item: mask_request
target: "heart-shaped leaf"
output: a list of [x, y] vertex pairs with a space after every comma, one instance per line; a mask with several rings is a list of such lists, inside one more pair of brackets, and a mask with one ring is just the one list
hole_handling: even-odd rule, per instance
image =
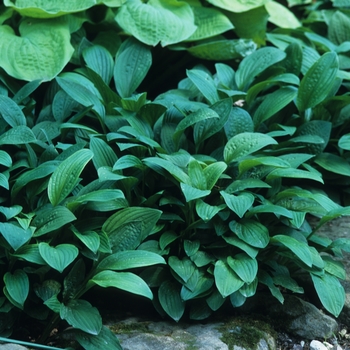
[[25, 302], [29, 293], [29, 279], [26, 273], [22, 270], [17, 270], [13, 273], [7, 272], [4, 276], [4, 281], [6, 290], [10, 297], [15, 302], [16, 306], [23, 308]]
[[201, 190], [188, 185], [183, 183], [181, 183], [180, 186], [183, 193], [187, 202], [189, 202], [196, 199], [208, 196], [211, 192], [210, 190]]
[[60, 309], [60, 315], [61, 319], [66, 320], [70, 325], [83, 331], [89, 334], [98, 335], [102, 327], [102, 319], [97, 308], [93, 307], [90, 303], [84, 300], [73, 300], [75, 299], [69, 301], [66, 305], [62, 303]]
[[218, 212], [222, 210], [226, 207], [224, 204], [219, 206], [212, 206], [199, 199], [199, 200], [196, 201], [196, 211], [199, 217], [205, 222], [207, 222], [211, 220]]
[[55, 247], [51, 247], [48, 243], [39, 243], [39, 250], [40, 254], [47, 264], [56, 270], [62, 273], [65, 268], [74, 261], [80, 251], [74, 246], [70, 244], [61, 244]]
[[160, 42], [163, 47], [172, 44], [183, 41], [191, 36], [197, 28], [194, 23], [194, 15], [190, 5], [185, 2], [180, 2], [173, 0], [150, 0], [146, 3], [140, 0], [129, 0], [122, 5], [117, 14], [116, 20], [121, 27], [127, 32], [146, 44], [155, 46]]
[[252, 194], [248, 193], [243, 193], [239, 195], [238, 196], [229, 194], [224, 191], [220, 191], [220, 193], [223, 197], [228, 207], [241, 218], [243, 217], [246, 212], [246, 211], [250, 209], [254, 201], [254, 197]]
[[189, 280], [196, 268], [196, 267], [193, 262], [189, 259], [185, 258], [181, 260], [178, 258], [174, 256], [170, 256], [168, 260], [168, 263], [171, 268], [186, 284], [188, 280]]
[[170, 281], [164, 281], [161, 285], [158, 291], [158, 295], [159, 301], [162, 307], [167, 314], [173, 319], [177, 322], [179, 321], [183, 314], [185, 309], [185, 305], [184, 301], [180, 298], [180, 288], [174, 283]]
[[228, 264], [231, 268], [244, 282], [249, 284], [250, 283], [255, 279], [258, 271], [258, 264], [256, 259], [251, 258], [247, 255], [243, 253], [235, 256], [235, 258], [229, 257], [228, 256], [227, 262]]
[[74, 50], [70, 43], [70, 34], [68, 22], [64, 19], [60, 18], [47, 20], [39, 20], [31, 18], [27, 18], [21, 22], [19, 29], [20, 36], [16, 35], [11, 27], [4, 25], [0, 27], [0, 34], [1, 38], [0, 45], [0, 66], [10, 75], [18, 79], [30, 81], [39, 79], [43, 81], [50, 81], [63, 69], [70, 59]]
[[0, 223], [0, 231], [2, 235], [10, 245], [15, 251], [29, 241], [33, 234], [31, 229], [27, 228], [28, 229], [23, 229], [23, 228], [13, 224], [9, 223]]
[[[235, 233], [238, 237], [246, 243], [254, 247], [259, 248], [264, 248], [268, 245], [269, 241], [269, 233], [267, 228], [258, 221], [242, 219], [239, 223], [232, 220], [229, 224], [231, 231]], [[252, 256], [249, 253], [247, 254]]]

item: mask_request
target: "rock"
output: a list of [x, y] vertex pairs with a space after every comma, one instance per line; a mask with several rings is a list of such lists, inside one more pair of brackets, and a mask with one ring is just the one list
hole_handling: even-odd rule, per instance
[[259, 312], [267, 316], [272, 320], [276, 320], [275, 327], [284, 330], [284, 331], [297, 337], [310, 340], [319, 338], [322, 339], [326, 339], [332, 336], [332, 334], [337, 332], [338, 324], [332, 317], [324, 314], [312, 304], [309, 303], [293, 295], [285, 295], [285, 299], [284, 304], [276, 303], [276, 299], [268, 295], [257, 295], [257, 296], [249, 299], [243, 307], [244, 312]]
[[[238, 323], [235, 317], [231, 320], [223, 322], [215, 322], [204, 324], [198, 323], [192, 324], [181, 322], [177, 323], [160, 321], [157, 322], [134, 318], [131, 318], [114, 324], [112, 329], [116, 334], [124, 350], [189, 350], [214, 350], [243, 350], [247, 349], [262, 350], [276, 350], [276, 345], [275, 338], [269, 332], [260, 329], [256, 330], [250, 325], [246, 325], [241, 319]], [[249, 344], [246, 343], [248, 338]]]
[[321, 342], [317, 340], [312, 340], [310, 344], [310, 350], [328, 350], [328, 348]]
[[10, 344], [0, 344], [0, 350], [29, 350], [25, 347], [17, 344], [8, 343]]

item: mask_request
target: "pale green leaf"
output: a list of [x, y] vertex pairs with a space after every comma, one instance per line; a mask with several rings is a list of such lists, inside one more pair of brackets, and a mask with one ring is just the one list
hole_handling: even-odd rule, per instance
[[318, 182], [323, 183], [323, 179], [322, 178], [318, 173], [314, 173], [309, 171], [291, 168], [279, 168], [281, 169], [276, 169], [270, 172], [266, 178], [266, 180], [270, 180], [280, 178], [286, 177], [289, 178], [295, 178], [308, 179], [318, 181]]
[[0, 45], [0, 52], [2, 52], [0, 59], [0, 66], [10, 75], [18, 79], [30, 81], [39, 79], [43, 81], [50, 81], [64, 68], [69, 61], [72, 55], [74, 50], [70, 43], [70, 34], [67, 20], [61, 19], [39, 20], [31, 18], [27, 18], [21, 22], [19, 29], [19, 36], [15, 33], [11, 27], [6, 25], [0, 26], [0, 34], [1, 38]]
[[182, 183], [180, 183], [180, 186], [183, 193], [187, 202], [189, 202], [196, 199], [201, 198], [208, 196], [211, 192], [210, 190], [202, 190], [198, 189], [186, 184]]
[[29, 241], [33, 234], [31, 229], [29, 228], [25, 229], [11, 223], [5, 223], [0, 223], [0, 232], [5, 239], [15, 251]]
[[222, 9], [234, 12], [244, 12], [254, 8], [262, 6], [269, 2], [271, 0], [253, 0], [249, 1], [243, 0], [208, 0], [208, 2], [215, 6], [222, 8]]
[[342, 135], [338, 141], [338, 146], [344, 150], [350, 150], [350, 134], [344, 134], [346, 135]]
[[259, 133], [252, 133], [246, 132], [237, 135], [231, 138], [226, 145], [224, 149], [224, 158], [226, 163], [230, 163], [259, 150], [266, 146], [276, 144], [278, 143], [271, 137], [265, 134]]
[[39, 250], [40, 254], [47, 264], [56, 270], [62, 273], [65, 268], [73, 262], [78, 255], [79, 251], [74, 245], [70, 244], [60, 244], [55, 247], [51, 247], [48, 243], [39, 243]]
[[88, 162], [92, 159], [93, 155], [92, 151], [86, 149], [82, 149], [74, 153], [62, 162], [53, 173], [50, 178], [48, 185], [48, 196], [51, 203], [55, 206], [64, 200], [72, 191], [79, 182], [79, 177], [84, 168]]
[[265, 7], [270, 16], [268, 21], [279, 27], [284, 28], [289, 28], [294, 29], [302, 26], [300, 22], [294, 14], [294, 13], [284, 6], [275, 1], [270, 1], [265, 4]]
[[126, 31], [145, 44], [155, 46], [160, 42], [163, 47], [172, 44], [183, 41], [191, 36], [197, 28], [194, 23], [194, 15], [190, 5], [185, 2], [180, 2], [173, 0], [151, 0], [146, 3], [140, 0], [128, 0], [119, 10], [116, 17], [117, 23]]

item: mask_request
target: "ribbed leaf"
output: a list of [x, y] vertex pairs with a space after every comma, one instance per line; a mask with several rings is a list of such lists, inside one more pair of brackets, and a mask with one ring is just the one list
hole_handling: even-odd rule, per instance
[[61, 244], [55, 247], [51, 247], [48, 243], [39, 243], [39, 250], [40, 254], [45, 261], [50, 266], [54, 269], [62, 273], [65, 268], [72, 263], [77, 256], [79, 251], [74, 245], [68, 244]]
[[111, 147], [103, 140], [99, 138], [95, 137], [91, 137], [90, 140], [90, 149], [93, 153], [94, 154], [93, 159], [93, 163], [97, 171], [100, 167], [106, 166], [109, 167], [113, 167], [117, 160], [118, 159], [115, 153]]
[[79, 177], [84, 168], [88, 162], [92, 159], [93, 155], [92, 151], [85, 149], [83, 149], [76, 152], [62, 162], [57, 168], [51, 176], [48, 185], [48, 196], [51, 203], [55, 206], [64, 200], [72, 191], [79, 181]]
[[302, 26], [301, 24], [292, 11], [291, 11], [286, 7], [274, 1], [271, 1], [267, 3], [266, 2], [265, 7], [270, 16], [268, 21], [279, 27], [284, 28], [293, 28], [291, 29], [297, 28]]
[[168, 260], [168, 263], [172, 270], [186, 283], [187, 283], [189, 279], [190, 279], [196, 268], [194, 264], [190, 259], [186, 257], [181, 260], [178, 257], [174, 256], [170, 256]]
[[214, 187], [217, 182], [222, 174], [227, 168], [227, 167], [226, 163], [222, 162], [216, 162], [209, 165], [203, 169], [203, 173], [206, 179], [207, 189], [210, 190]]
[[70, 325], [83, 331], [89, 334], [95, 335], [99, 334], [102, 327], [102, 319], [97, 308], [93, 307], [90, 303], [84, 300], [73, 300], [75, 299], [69, 301], [65, 306], [62, 302], [60, 310], [60, 315], [61, 319], [66, 320]]
[[9, 295], [15, 302], [17, 307], [18, 306], [22, 309], [29, 293], [29, 279], [26, 273], [22, 270], [16, 270], [13, 274], [9, 272], [6, 272], [3, 278], [4, 280], [6, 290]]
[[24, 125], [20, 125], [12, 128], [0, 136], [0, 145], [15, 145], [26, 144], [36, 142], [36, 139], [34, 134], [31, 129]]
[[254, 201], [254, 196], [250, 193], [243, 193], [237, 196], [235, 195], [228, 194], [228, 193], [224, 191], [220, 191], [220, 193], [224, 199], [228, 207], [236, 214], [241, 218], [242, 218], [247, 211], [251, 208]]
[[228, 265], [228, 264], [222, 261], [223, 260], [218, 260], [215, 265], [214, 271], [215, 283], [219, 292], [222, 296], [224, 298], [238, 290], [245, 284], [237, 275]]
[[10, 245], [15, 251], [29, 241], [32, 236], [32, 230], [28, 228], [26, 229], [10, 223], [0, 223], [0, 232], [2, 235]]
[[[241, 240], [250, 245], [257, 248], [265, 248], [268, 244], [270, 239], [268, 230], [265, 226], [258, 222], [253, 220], [246, 220], [244, 219], [239, 222], [231, 221], [229, 224], [230, 230], [238, 236]], [[248, 255], [252, 255], [248, 253]]]
[[266, 180], [270, 180], [280, 178], [286, 177], [289, 178], [295, 178], [308, 179], [317, 181], [323, 184], [323, 180], [320, 174], [298, 169], [290, 168], [287, 169], [283, 168], [279, 168], [281, 169], [276, 169], [270, 172], [266, 178]]
[[243, 157], [253, 153], [268, 145], [277, 144], [277, 142], [271, 137], [265, 134], [257, 133], [250, 133], [246, 132], [237, 135], [231, 138], [226, 145], [224, 149], [224, 158], [226, 163], [230, 163], [238, 160]]
[[245, 0], [209, 0], [207, 1], [215, 6], [222, 8], [222, 9], [234, 12], [244, 12], [254, 8], [262, 6], [268, 2], [270, 0], [252, 0], [248, 2]]
[[199, 217], [205, 222], [207, 222], [211, 220], [217, 213], [225, 208], [225, 205], [218, 206], [214, 206], [210, 205], [199, 199], [199, 200], [196, 201], [196, 211]]
[[22, 111], [18, 105], [13, 100], [6, 96], [2, 95], [0, 95], [0, 114], [5, 121], [12, 127], [18, 126], [21, 125], [26, 125], [26, 119]]
[[174, 0], [151, 0], [145, 3], [140, 0], [129, 0], [122, 5], [117, 14], [116, 19], [118, 23], [124, 30], [132, 35], [145, 44], [155, 46], [160, 42], [163, 47], [172, 44], [183, 41], [191, 36], [197, 28], [194, 23], [194, 15], [190, 5], [184, 2], [178, 2]]
[[210, 190], [202, 190], [198, 189], [186, 184], [182, 183], [181, 182], [180, 186], [183, 193], [187, 202], [189, 202], [196, 199], [201, 198], [208, 196], [211, 192]]
[[350, 166], [348, 161], [341, 157], [334, 154], [328, 153], [320, 153], [314, 160], [316, 164], [329, 171], [338, 174], [346, 176], [350, 176]]
[[167, 314], [173, 319], [177, 322], [179, 321], [183, 314], [185, 309], [185, 305], [184, 301], [180, 298], [180, 289], [175, 283], [168, 281], [164, 281], [161, 285], [158, 291], [158, 295], [159, 301], [162, 307]]
[[301, 81], [296, 100], [296, 104], [300, 112], [315, 106], [326, 98], [331, 91], [339, 69], [338, 57], [335, 52], [327, 52], [316, 61], [306, 73]]
[[237, 255], [233, 258], [229, 256], [227, 259], [227, 263], [236, 274], [246, 283], [251, 283], [256, 277], [258, 270], [258, 265], [256, 259], [254, 259], [243, 253]]

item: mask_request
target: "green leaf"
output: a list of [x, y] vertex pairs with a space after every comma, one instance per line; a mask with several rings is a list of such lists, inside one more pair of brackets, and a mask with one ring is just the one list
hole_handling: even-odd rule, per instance
[[328, 38], [334, 43], [338, 45], [342, 44], [342, 43], [350, 41], [350, 37], [349, 33], [350, 29], [350, 21], [349, 16], [340, 11], [335, 11], [331, 17], [329, 22], [328, 29]]
[[70, 43], [70, 35], [68, 21], [61, 18], [46, 20], [39, 20], [31, 18], [27, 18], [20, 23], [19, 30], [19, 36], [15, 33], [11, 27], [7, 25], [0, 26], [0, 35], [2, 39], [0, 43], [0, 50], [2, 53], [0, 57], [0, 66], [10, 75], [18, 79], [30, 81], [39, 79], [43, 81], [50, 81], [64, 68], [69, 61], [72, 55], [74, 50]]
[[254, 196], [250, 193], [243, 193], [237, 196], [235, 195], [228, 194], [228, 193], [224, 191], [220, 191], [220, 193], [224, 199], [228, 207], [236, 214], [241, 218], [243, 217], [247, 210], [251, 208], [254, 201]]
[[31, 229], [30, 228], [24, 229], [16, 225], [9, 223], [0, 223], [0, 231], [2, 235], [10, 245], [15, 251], [29, 241], [33, 234]]
[[224, 128], [227, 139], [229, 139], [238, 134], [246, 132], [253, 132], [254, 130], [254, 124], [252, 118], [248, 112], [241, 108], [235, 107], [233, 107], [230, 113], [227, 121], [224, 126]]
[[26, 273], [22, 270], [15, 270], [13, 274], [9, 272], [6, 272], [3, 278], [5, 285], [6, 290], [11, 298], [15, 302], [15, 306], [18, 306], [23, 309], [24, 305], [29, 293], [29, 279]]
[[12, 166], [12, 160], [9, 154], [6, 152], [2, 150], [0, 150], [0, 165], [2, 165], [6, 167], [8, 167]]
[[118, 350], [123, 350], [116, 336], [110, 329], [103, 325], [102, 328], [98, 335], [92, 335], [85, 332], [74, 331], [74, 337], [77, 341], [84, 349], [89, 350], [96, 350], [101, 349], [105, 347], [109, 349]]
[[34, 237], [38, 237], [61, 228], [68, 223], [77, 219], [72, 213], [72, 212], [65, 207], [61, 206], [53, 207], [49, 206], [39, 211], [32, 221], [32, 226], [36, 227], [36, 231], [34, 233]]
[[259, 133], [250, 133], [246, 132], [237, 135], [231, 138], [226, 145], [224, 149], [224, 158], [226, 163], [230, 163], [238, 160], [245, 156], [253, 153], [268, 145], [277, 144], [277, 142], [271, 137], [265, 134]]
[[[265, 226], [260, 223], [256, 221], [244, 219], [239, 222], [233, 221], [229, 223], [230, 230], [238, 236], [241, 240], [250, 245], [257, 248], [265, 248], [268, 244], [270, 239], [268, 230]], [[247, 254], [252, 256], [249, 253]]]
[[3, 95], [0, 95], [0, 114], [5, 121], [12, 127], [23, 125], [26, 125], [26, 119], [22, 111], [18, 105], [18, 104], [8, 97]]
[[94, 71], [101, 76], [102, 79], [108, 86], [110, 82], [113, 75], [113, 68], [114, 64], [112, 56], [107, 49], [103, 47], [98, 45], [93, 46], [88, 48], [83, 51], [83, 57], [88, 67]]
[[201, 164], [197, 161], [197, 160], [193, 159], [189, 162], [188, 167], [188, 174], [190, 178], [191, 184], [192, 186], [201, 190], [206, 190], [207, 188], [206, 178], [205, 178]]
[[219, 101], [220, 99], [215, 83], [212, 77], [206, 72], [202, 70], [197, 69], [193, 69], [191, 70], [187, 70], [187, 76], [209, 102], [211, 104], [213, 104]]
[[6, 218], [6, 220], [8, 220], [18, 215], [22, 210], [24, 208], [18, 205], [13, 205], [15, 206], [7, 207], [0, 206], [0, 213], [2, 213]]
[[235, 181], [230, 185], [226, 188], [225, 192], [229, 193], [233, 193], [242, 191], [249, 188], [270, 188], [272, 187], [261, 180], [260, 179], [248, 178], [249, 179], [237, 180]]
[[155, 253], [141, 250], [124, 250], [126, 251], [121, 251], [108, 256], [102, 260], [99, 264], [97, 268], [105, 270], [125, 270], [133, 268], [144, 267], [153, 265], [158, 264], [165, 264], [164, 258], [159, 255]]
[[224, 298], [237, 291], [245, 284], [237, 275], [228, 265], [228, 264], [222, 261], [223, 260], [218, 260], [215, 264], [214, 272], [215, 282], [217, 288], [223, 298]]
[[280, 158], [276, 157], [267, 156], [265, 157], [248, 158], [239, 162], [239, 173], [241, 174], [249, 170], [250, 169], [260, 165], [263, 165], [275, 168], [289, 168], [290, 164], [286, 161]]
[[305, 74], [300, 84], [296, 101], [297, 108], [301, 111], [305, 111], [306, 109], [314, 107], [321, 102], [326, 99], [332, 88], [339, 69], [338, 58], [337, 54], [334, 52], [327, 52], [318, 59]]
[[42, 265], [46, 265], [46, 263], [42, 258], [39, 252], [39, 249], [37, 244], [26, 244], [17, 250], [15, 254], [12, 255], [15, 256], [25, 260], [32, 263]]
[[123, 0], [64, 0], [15, 0], [17, 1], [9, 0], [5, 0], [4, 3], [5, 5], [13, 8], [24, 16], [39, 18], [47, 18], [61, 16], [65, 14], [68, 14], [85, 10], [97, 4], [104, 3], [108, 6], [118, 7], [125, 1]]
[[194, 23], [194, 15], [190, 5], [184, 2], [178, 2], [174, 0], [151, 0], [144, 4], [141, 0], [129, 0], [123, 4], [119, 10], [115, 19], [121, 28], [145, 44], [155, 46], [160, 42], [163, 47], [172, 44], [183, 41], [191, 36], [197, 28]]
[[289, 28], [294, 29], [302, 26], [302, 25], [292, 11], [291, 11], [286, 7], [274, 1], [271, 1], [267, 3], [266, 2], [265, 7], [270, 16], [268, 21], [279, 27], [284, 28]]
[[205, 222], [207, 222], [211, 220], [217, 213], [225, 208], [225, 205], [215, 206], [209, 205], [200, 199], [196, 201], [196, 211], [199, 217]]
[[338, 141], [338, 146], [344, 150], [350, 150], [350, 134], [344, 134], [346, 135], [342, 135]]
[[227, 262], [230, 267], [239, 277], [241, 279], [246, 283], [248, 283], [248, 284], [253, 282], [257, 275], [258, 269], [258, 265], [257, 260], [250, 257], [244, 253], [240, 254], [238, 254], [233, 258], [229, 256], [227, 259]]
[[340, 279], [346, 280], [346, 272], [343, 263], [339, 261], [334, 260], [332, 257], [328, 256], [322, 256], [322, 260], [323, 260], [325, 264], [324, 268], [326, 272]]
[[108, 218], [103, 225], [102, 229], [109, 237], [111, 248], [113, 252], [124, 250], [128, 250], [135, 249], [151, 232], [162, 213], [161, 211], [150, 208], [134, 207], [126, 208], [119, 211]]
[[96, 232], [92, 231], [87, 231], [83, 233], [81, 233], [75, 229], [73, 228], [74, 235], [90, 250], [94, 253], [96, 254], [99, 249], [100, 243], [100, 238], [98, 234]]
[[180, 290], [176, 284], [170, 281], [164, 281], [159, 288], [158, 293], [159, 302], [166, 313], [173, 319], [177, 322], [179, 321], [183, 314], [185, 309], [185, 305], [184, 301], [180, 298]]
[[342, 175], [346, 176], [350, 176], [350, 166], [349, 162], [345, 159], [341, 157], [334, 154], [328, 153], [320, 153], [313, 161], [321, 167], [331, 172]]
[[107, 167], [113, 167], [117, 160], [118, 159], [115, 153], [111, 147], [103, 140], [97, 137], [91, 137], [90, 140], [90, 149], [93, 153], [93, 163], [97, 171], [100, 167], [106, 166]]
[[255, 258], [258, 255], [259, 251], [257, 248], [253, 247], [237, 237], [236, 235], [231, 233], [229, 236], [228, 234], [221, 237], [229, 244], [239, 248], [240, 249], [244, 252], [248, 254], [251, 258]]
[[315, 173], [308, 171], [298, 169], [290, 168], [286, 169], [282, 168], [278, 169], [276, 169], [272, 171], [267, 175], [266, 180], [270, 180], [280, 178], [286, 177], [289, 178], [295, 178], [308, 179], [317, 181], [321, 183], [324, 183], [322, 177], [317, 173]]
[[168, 260], [168, 263], [172, 270], [186, 283], [187, 283], [189, 279], [190, 279], [196, 268], [194, 264], [190, 259], [186, 257], [181, 260], [178, 257], [174, 256], [170, 256]]
[[[130, 38], [122, 44], [118, 52], [114, 69], [114, 78], [117, 90], [121, 97], [129, 97], [133, 94], [145, 77], [152, 63], [152, 57], [150, 49], [145, 45], [132, 38]], [[126, 3], [129, 4], [139, 0], [133, 0]], [[148, 6], [145, 3], [144, 6]]]
[[184, 300], [185, 301], [197, 298], [202, 295], [207, 293], [209, 289], [210, 290], [214, 283], [214, 279], [205, 275], [203, 274], [205, 273], [200, 273], [196, 269], [194, 273], [188, 282], [181, 289], [180, 295], [183, 301]]
[[90, 283], [96, 284], [104, 288], [113, 287], [124, 290], [131, 293], [143, 296], [149, 299], [153, 300], [153, 295], [150, 289], [143, 279], [136, 275], [132, 273], [128, 272], [116, 272], [107, 270], [99, 273], [94, 276], [89, 282]]
[[283, 87], [279, 89], [272, 93], [265, 96], [262, 103], [258, 107], [253, 116], [253, 120], [255, 125], [259, 125], [271, 117], [282, 109], [290, 103], [297, 96], [298, 90], [297, 88], [289, 86]]
[[212, 189], [215, 185], [224, 171], [227, 169], [227, 164], [219, 161], [220, 162], [216, 162], [209, 165], [203, 169], [203, 173], [205, 177], [207, 186], [205, 187], [209, 190], [213, 190]]
[[186, 41], [195, 41], [215, 36], [234, 28], [229, 19], [221, 12], [214, 8], [210, 8], [201, 6], [193, 6], [192, 8], [195, 18], [195, 24], [197, 27], [196, 31]]
[[276, 235], [271, 238], [271, 243], [280, 244], [281, 244], [285, 247], [290, 250], [305, 264], [310, 267], [312, 266], [313, 259], [308, 246], [306, 243], [298, 241], [298, 240], [292, 237], [284, 235]]
[[239, 291], [243, 296], [247, 298], [252, 296], [255, 295], [257, 289], [258, 283], [258, 278], [255, 278], [254, 281], [248, 284], [249, 283], [245, 283], [243, 287], [241, 287]]
[[335, 276], [330, 275], [326, 272], [323, 276], [319, 276], [311, 273], [311, 277], [317, 293], [320, 300], [325, 309], [336, 317], [338, 317], [344, 305], [345, 301], [345, 292], [343, 287]]
[[92, 159], [93, 155], [92, 151], [85, 149], [83, 149], [76, 152], [63, 161], [57, 168], [53, 173], [50, 178], [48, 185], [48, 196], [51, 203], [55, 206], [62, 202], [72, 191], [79, 182], [79, 177], [84, 168], [88, 162]]
[[246, 91], [256, 77], [266, 69], [272, 65], [283, 60], [286, 56], [285, 52], [276, 48], [272, 47], [264, 47], [254, 52], [243, 59], [238, 68], [235, 76], [237, 85], [240, 90]]
[[43, 243], [39, 243], [39, 250], [40, 254], [46, 263], [54, 269], [62, 273], [65, 268], [72, 263], [79, 254], [79, 250], [74, 246], [70, 244], [60, 244], [55, 247], [51, 247], [49, 244], [41, 242]]
[[100, 333], [102, 326], [102, 319], [97, 308], [93, 307], [90, 303], [84, 300], [73, 300], [75, 299], [69, 301], [66, 305], [62, 303], [60, 309], [60, 315], [61, 319], [66, 320], [70, 325], [83, 331], [89, 334], [96, 335]]
[[246, 297], [241, 293], [240, 294], [240, 290], [235, 292], [230, 295], [230, 301], [232, 306], [234, 307], [238, 307], [242, 306], [245, 302], [246, 301]]
[[0, 145], [16, 145], [32, 143], [36, 142], [36, 139], [34, 133], [28, 127], [24, 125], [19, 125], [21, 126], [16, 126], [4, 133], [0, 136]]
[[269, 2], [271, 0], [252, 0], [248, 2], [245, 0], [208, 0], [208, 2], [222, 9], [234, 12], [244, 12], [254, 8], [262, 6]]
[[38, 284], [34, 286], [34, 290], [36, 295], [45, 302], [54, 296], [57, 296], [61, 290], [61, 284], [58, 282], [54, 280], [44, 280], [42, 284]]
[[202, 190], [198, 189], [186, 184], [182, 183], [180, 183], [180, 186], [183, 193], [187, 202], [189, 202], [196, 199], [208, 196], [211, 192], [210, 190]]

